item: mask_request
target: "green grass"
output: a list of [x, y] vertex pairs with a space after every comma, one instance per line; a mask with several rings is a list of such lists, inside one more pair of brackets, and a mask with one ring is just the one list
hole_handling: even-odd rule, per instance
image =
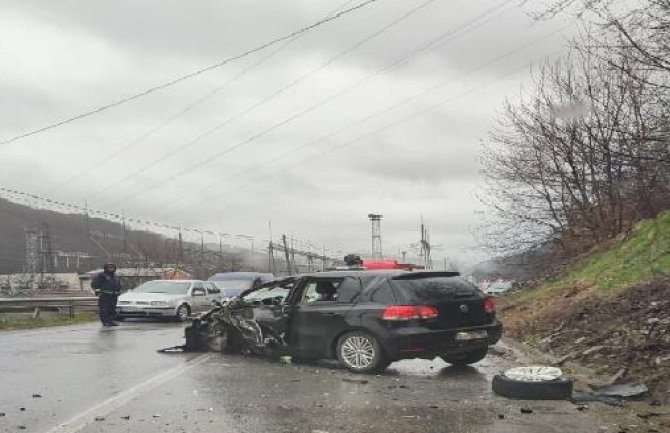
[[527, 292], [524, 297], [533, 297], [557, 290], [568, 289], [576, 287], [590, 287], [602, 294], [608, 294], [631, 285], [644, 282], [666, 273], [670, 272], [670, 211], [666, 211], [654, 219], [640, 222], [629, 236], [616, 241], [604, 251], [594, 253], [580, 260], [572, 266], [561, 276], [554, 280], [539, 287], [535, 291]]
[[0, 331], [6, 330], [23, 329], [58, 326], [92, 322], [98, 320], [98, 314], [87, 312], [76, 313], [73, 318], [66, 314], [46, 315], [36, 318], [29, 316], [8, 315], [0, 318]]

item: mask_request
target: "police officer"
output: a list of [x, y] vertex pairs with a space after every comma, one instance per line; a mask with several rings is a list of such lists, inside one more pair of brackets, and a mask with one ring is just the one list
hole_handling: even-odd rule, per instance
[[120, 279], [115, 275], [116, 269], [116, 265], [112, 263], [108, 263], [103, 266], [103, 271], [95, 276], [90, 284], [98, 297], [99, 315], [101, 321], [104, 327], [113, 326], [119, 326], [114, 320], [116, 313], [116, 302], [121, 289]]

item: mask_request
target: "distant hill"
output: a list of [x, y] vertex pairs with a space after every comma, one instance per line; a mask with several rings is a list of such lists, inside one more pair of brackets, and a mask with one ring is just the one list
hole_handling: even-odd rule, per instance
[[[37, 261], [51, 259], [52, 271], [82, 271], [91, 269], [110, 259], [126, 256], [130, 257], [145, 255], [151, 251], [164, 250], [168, 243], [174, 244], [174, 240], [170, 240], [158, 234], [145, 231], [129, 230], [125, 232], [121, 224], [98, 218], [88, 218], [81, 214], [66, 214], [53, 211], [33, 208], [0, 198], [0, 273], [24, 272], [28, 265], [26, 257], [26, 231], [34, 231], [36, 236], [31, 240], [37, 253]], [[78, 261], [76, 255], [80, 256]]]

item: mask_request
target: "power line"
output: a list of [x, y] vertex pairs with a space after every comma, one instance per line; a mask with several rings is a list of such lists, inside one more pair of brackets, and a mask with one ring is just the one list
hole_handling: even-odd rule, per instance
[[[532, 65], [532, 62], [505, 74], [482, 85], [474, 87], [454, 97], [448, 98], [419, 111], [413, 114], [395, 121], [348, 141], [341, 143], [330, 149], [307, 158], [298, 161], [286, 167], [276, 174], [287, 172], [291, 169], [310, 161], [320, 158], [326, 155], [362, 141], [363, 140], [377, 135], [387, 130], [410, 121], [415, 118], [434, 110], [450, 102], [455, 101], [508, 77]], [[226, 192], [238, 191], [240, 187], [231, 188]], [[268, 179], [262, 178], [260, 184]], [[250, 185], [248, 182], [244, 186]]]
[[[369, 115], [350, 124], [324, 135], [296, 148], [290, 149], [276, 157], [243, 171], [235, 173], [230, 176], [223, 179], [219, 179], [203, 187], [199, 188], [199, 192], [203, 192], [224, 182], [231, 180], [240, 180], [240, 176], [256, 173], [259, 167], [264, 166], [282, 159], [286, 156], [321, 143], [333, 137], [382, 115], [394, 110], [428, 94], [431, 94], [440, 89], [456, 81], [461, 78], [477, 72], [514, 55], [539, 42], [557, 34], [574, 24], [570, 24], [528, 42], [486, 62], [448, 79], [438, 83], [418, 93], [408, 97], [383, 109]], [[173, 203], [182, 203], [181, 200], [192, 195], [192, 193], [188, 193], [173, 200]], [[167, 209], [171, 206], [167, 204]]]
[[[477, 26], [468, 28], [468, 27], [510, 2], [506, 1], [489, 9], [458, 27], [448, 31], [436, 38], [408, 52], [397, 60], [364, 76], [352, 84], [335, 92], [323, 99], [266, 128], [242, 141], [237, 143], [184, 168], [176, 173], [172, 173], [167, 177], [160, 180], [152, 187], [145, 189], [145, 193], [152, 191], [174, 181], [179, 178], [190, 173], [195, 169], [207, 165], [228, 154], [287, 124], [332, 101], [379, 75], [393, 70], [404, 64], [411, 58], [422, 52], [429, 50], [457, 36], [461, 36], [477, 28], [486, 22], [481, 23]], [[134, 194], [133, 196], [112, 202], [110, 206], [114, 207], [132, 200], [141, 194]], [[459, 35], [458, 31], [467, 30]]]
[[[264, 242], [270, 242], [269, 239], [260, 238], [253, 235], [228, 233], [210, 229], [200, 228], [195, 228], [181, 225], [177, 225], [134, 217], [130, 217], [124, 214], [120, 214], [92, 209], [87, 206], [82, 206], [66, 202], [55, 200], [35, 194], [0, 186], [0, 193], [4, 192], [6, 200], [13, 202], [7, 196], [11, 197], [16, 200], [16, 196], [21, 197], [24, 201], [25, 205], [34, 208], [43, 209], [56, 212], [53, 208], [60, 209], [67, 209], [67, 213], [74, 214], [85, 214], [90, 216], [104, 219], [109, 221], [120, 222], [142, 225], [151, 227], [155, 229], [166, 229], [171, 231], [188, 232], [194, 233], [200, 235], [210, 235], [218, 237], [233, 238], [251, 240], [258, 240]], [[299, 243], [308, 244], [305, 240]], [[36, 204], [41, 202], [41, 206]]]
[[246, 115], [269, 102], [313, 75], [324, 69], [339, 59], [353, 52], [369, 41], [377, 37], [408, 18], [415, 13], [437, 0], [426, 0], [417, 6], [412, 8], [381, 28], [326, 61], [315, 68], [300, 76], [243, 110], [228, 118], [202, 133], [193, 139], [179, 146], [170, 152], [166, 152], [160, 157], [142, 166], [123, 177], [109, 184], [105, 185], [102, 189], [112, 189], [118, 185], [153, 167], [157, 164], [173, 157], [205, 139], [234, 121]]
[[222, 67], [227, 64], [252, 54], [263, 50], [301, 34], [307, 32], [359, 9], [379, 0], [366, 0], [333, 15], [332, 15], [284, 36], [274, 39], [261, 45], [220, 61], [216, 63], [158, 85], [149, 88], [141, 92], [101, 106], [97, 108], [40, 128], [0, 141], [0, 147], [4, 146], [27, 137], [35, 135], [76, 121], [110, 109], [135, 100], [180, 83], [215, 69]]
[[[322, 157], [333, 152], [360, 142], [365, 139], [373, 137], [389, 129], [410, 121], [447, 103], [452, 102], [484, 88], [510, 76], [525, 68], [532, 66], [536, 62], [531, 62], [501, 76], [482, 85], [471, 88], [457, 96], [444, 99], [430, 106], [412, 114], [363, 134], [351, 140], [339, 144], [332, 148], [307, 158], [300, 160], [295, 163], [285, 167], [281, 170], [273, 174], [277, 175], [289, 171], [289, 170], [305, 163]], [[264, 176], [260, 178], [256, 178], [258, 182], [247, 182], [242, 185], [234, 185], [216, 196], [218, 198], [225, 196], [232, 192], [237, 192], [245, 187], [270, 180], [268, 176]], [[161, 217], [167, 216], [167, 214], [163, 214]], [[174, 211], [171, 215], [175, 215]]]
[[[148, 138], [199, 106], [236, 81], [242, 78], [248, 73], [272, 58], [277, 54], [306, 34], [303, 33], [288, 40], [277, 49], [253, 63], [223, 83], [194, 101], [164, 121], [146, 131], [120, 148], [102, 158], [107, 163]], [[97, 169], [94, 164], [83, 171], [72, 176], [48, 190], [46, 194], [50, 195], [76, 180], [91, 173]], [[349, 0], [335, 9], [329, 11], [325, 16], [327, 18], [354, 1]], [[142, 169], [134, 173], [139, 173]]]

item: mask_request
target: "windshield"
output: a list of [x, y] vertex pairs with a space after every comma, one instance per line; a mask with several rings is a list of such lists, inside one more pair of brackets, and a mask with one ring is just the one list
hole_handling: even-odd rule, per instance
[[245, 290], [251, 287], [252, 280], [246, 279], [230, 279], [232, 280], [216, 281], [212, 281], [221, 289], [230, 289]]
[[176, 294], [186, 294], [191, 284], [187, 282], [178, 282], [162, 280], [157, 280], [155, 281], [151, 281], [144, 283], [133, 290], [136, 293], [153, 293]]
[[291, 286], [272, 286], [270, 287], [265, 287], [247, 294], [242, 299], [247, 302], [259, 301], [275, 299], [281, 298], [281, 300], [285, 299], [288, 295], [291, 289]]

